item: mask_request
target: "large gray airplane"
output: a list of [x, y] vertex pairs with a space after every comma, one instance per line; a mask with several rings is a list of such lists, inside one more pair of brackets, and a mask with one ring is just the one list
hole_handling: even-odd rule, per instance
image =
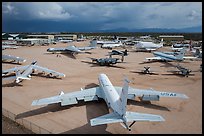
[[171, 54], [163, 52], [153, 52], [153, 53], [155, 57], [145, 58], [150, 61], [150, 60], [165, 61], [183, 61], [184, 59], [184, 57], [185, 49], [180, 50], [177, 54]]
[[73, 55], [75, 54], [82, 53], [87, 53], [82, 51], [89, 50], [96, 48], [96, 44], [97, 44], [95, 40], [93, 40], [89, 46], [81, 47], [77, 47], [73, 45], [68, 46], [64, 48], [49, 48], [48, 47], [47, 52], [58, 53], [69, 53]]
[[65, 77], [65, 74], [57, 72], [53, 70], [48, 69], [44, 67], [39, 66], [37, 65], [37, 61], [32, 62], [30, 65], [29, 65], [18, 67], [13, 68], [5, 70], [2, 70], [2, 76], [6, 76], [11, 74], [13, 73], [17, 74], [15, 76], [5, 77], [1, 79], [5, 80], [9, 80], [14, 79], [15, 84], [16, 83], [19, 83], [23, 81], [24, 80], [30, 80], [31, 78], [31, 74], [35, 72], [37, 70], [42, 72], [43, 74], [48, 73], [49, 76], [56, 77]]
[[[125, 78], [123, 87], [113, 86], [106, 74], [100, 74], [98, 78], [99, 83], [99, 87], [95, 87], [78, 91], [67, 93], [65, 94], [62, 90], [59, 95], [46, 98], [38, 99], [39, 100], [34, 100], [31, 105], [33, 106], [50, 104], [59, 103], [61, 104], [61, 106], [77, 104], [79, 100], [90, 101], [98, 100], [100, 98], [104, 100], [109, 108], [110, 108], [112, 112], [108, 114], [92, 119], [90, 121], [91, 126], [120, 122], [122, 126], [130, 131], [131, 130], [131, 126], [137, 121], [164, 121], [164, 118], [162, 116], [158, 115], [142, 113], [126, 111], [127, 105], [127, 99], [135, 100], [135, 97], [141, 97], [141, 100], [146, 101], [158, 101], [160, 97], [183, 98], [189, 98], [184, 94], [182, 94], [170, 92], [162, 92], [154, 90], [152, 90], [138, 89], [129, 87], [129, 79]], [[129, 122], [133, 122], [129, 125], [127, 123]]]
[[21, 63], [26, 61], [27, 60], [23, 58], [10, 55], [3, 55], [2, 53], [2, 62], [8, 62]]

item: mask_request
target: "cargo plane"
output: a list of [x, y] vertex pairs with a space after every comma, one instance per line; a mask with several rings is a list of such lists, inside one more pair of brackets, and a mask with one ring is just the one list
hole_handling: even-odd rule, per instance
[[[170, 92], [161, 92], [153, 90], [145, 90], [133, 88], [129, 87], [129, 83], [130, 81], [126, 78], [124, 79], [124, 83], [123, 87], [121, 87], [113, 86], [106, 74], [101, 73], [103, 74], [99, 74], [98, 80], [99, 82], [99, 87], [95, 87], [87, 89], [81, 89], [81, 91], [77, 91], [69, 93], [64, 93], [63, 91], [58, 95], [46, 98], [39, 99], [32, 102], [31, 106], [44, 105], [57, 103], [61, 103], [61, 106], [77, 104], [79, 100], [90, 101], [98, 100], [99, 98], [103, 99], [106, 103], [108, 108], [110, 109], [111, 113], [91, 119], [90, 122], [91, 126], [93, 126], [119, 122], [122, 126], [130, 131], [131, 130], [131, 126], [136, 122], [144, 121], [148, 121], [152, 122], [157, 121], [159, 122], [164, 120], [163, 116], [151, 114], [127, 111], [127, 99], [130, 99], [135, 100], [135, 97], [141, 97], [141, 100], [147, 101], [151, 101], [153, 100], [158, 101], [160, 97], [181, 98], [189, 98], [184, 94], [182, 94]], [[133, 122], [129, 125], [128, 126], [128, 122]]]

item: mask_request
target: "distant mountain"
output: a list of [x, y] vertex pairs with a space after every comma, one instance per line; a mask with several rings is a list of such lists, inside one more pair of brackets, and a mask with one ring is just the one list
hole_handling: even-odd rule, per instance
[[195, 26], [197, 27], [192, 27], [177, 29], [169, 28], [171, 29], [167, 28], [151, 28], [137, 29], [133, 29], [121, 28], [108, 30], [104, 30], [101, 32], [160, 32], [158, 33], [162, 32], [175, 33], [175, 32], [182, 33], [202, 33], [202, 26]]

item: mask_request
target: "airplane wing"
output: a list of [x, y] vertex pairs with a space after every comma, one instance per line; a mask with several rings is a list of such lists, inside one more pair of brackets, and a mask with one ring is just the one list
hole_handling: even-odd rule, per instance
[[[140, 89], [129, 87], [128, 92], [128, 99], [131, 99], [134, 100], [136, 96], [137, 97], [141, 97], [142, 99], [142, 100], [146, 101], [144, 100], [151, 101], [156, 100], [158, 101], [160, 97], [170, 97], [179, 98], [186, 99], [189, 97], [184, 94], [177, 93], [171, 92], [158, 91], [151, 89], [147, 90], [149, 89]], [[116, 90], [120, 93], [122, 89], [122, 87], [115, 87]]]
[[98, 100], [98, 98], [103, 98], [104, 100], [104, 94], [103, 96], [102, 91], [100, 87], [93, 87], [95, 88], [84, 89], [84, 90], [68, 93], [64, 94], [62, 91], [60, 95], [47, 98], [39, 99], [40, 100], [35, 100], [32, 102], [32, 106], [39, 105], [50, 104], [57, 103], [61, 103], [61, 106], [76, 104], [78, 103], [78, 99], [79, 100], [89, 101]]
[[42, 67], [35, 65], [33, 65], [32, 68], [40, 71], [43, 72], [51, 73], [51, 74], [62, 77], [65, 77], [65, 74], [57, 72], [53, 70], [47, 69], [49, 68]]
[[10, 61], [21, 62], [25, 62], [26, 60], [26, 59], [14, 56], [10, 55], [2, 55], [2, 61]]
[[17, 67], [5, 70], [2, 70], [2, 75], [7, 75], [8, 74], [15, 73], [15, 71], [23, 71], [28, 67], [30, 66], [28, 65], [25, 66]]

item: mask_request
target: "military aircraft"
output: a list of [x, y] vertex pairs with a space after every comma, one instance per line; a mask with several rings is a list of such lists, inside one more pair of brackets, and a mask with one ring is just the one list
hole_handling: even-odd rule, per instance
[[18, 46], [11, 45], [13, 46], [9, 45], [2, 45], [2, 50], [9, 49], [16, 49], [20, 47]]
[[117, 43], [105, 43], [101, 45], [101, 48], [108, 49], [113, 49], [114, 48], [123, 46], [122, 42], [120, 41]]
[[[193, 74], [189, 74], [193, 71], [191, 70], [186, 68], [181, 66], [182, 65], [175, 65], [177, 66], [173, 66], [175, 67], [179, 70], [171, 70], [166, 72], [172, 72], [174, 74], [181, 75], [185, 77], [188, 77], [190, 75], [195, 75]], [[170, 75], [168, 74], [162, 74], [165, 75]]]
[[82, 51], [87, 50], [88, 50], [96, 48], [96, 41], [92, 41], [91, 44], [91, 45], [84, 47], [77, 47], [73, 45], [68, 46], [64, 48], [49, 48], [48, 47], [47, 52], [58, 53], [68, 53], [72, 55], [80, 53], [87, 53]]
[[[164, 118], [162, 116], [158, 115], [142, 113], [126, 111], [127, 105], [127, 99], [135, 100], [135, 96], [140, 97], [142, 101], [159, 101], [160, 96], [161, 97], [184, 98], [182, 99], [189, 98], [184, 94], [182, 94], [170, 92], [161, 92], [153, 90], [149, 90], [139, 89], [129, 87], [129, 83], [130, 81], [126, 78], [124, 79], [124, 83], [123, 87], [121, 87], [113, 86], [106, 74], [99, 74], [98, 80], [99, 82], [99, 87], [95, 87], [74, 92], [68, 93], [65, 94], [62, 90], [59, 95], [46, 98], [38, 99], [39, 100], [34, 100], [31, 105], [33, 106], [40, 105], [45, 105], [50, 104], [59, 103], [62, 105], [61, 106], [77, 104], [79, 100], [90, 101], [92, 101], [100, 99], [100, 98], [104, 100], [109, 108], [110, 108], [112, 112], [108, 114], [92, 119], [90, 121], [91, 126], [120, 122], [122, 126], [130, 131], [131, 130], [131, 126], [137, 121], [164, 121]], [[129, 122], [133, 122], [129, 125], [127, 123]]]
[[159, 48], [163, 47], [163, 39], [160, 40], [162, 41], [158, 44], [156, 44], [152, 42], [146, 42], [140, 41], [135, 44], [136, 50], [137, 51], [149, 51], [149, 52], [157, 50]]
[[184, 58], [185, 49], [182, 49], [181, 51], [176, 54], [174, 54], [170, 53], [170, 54], [163, 52], [153, 52], [153, 53], [155, 57], [145, 58], [150, 61], [150, 60], [163, 61], [183, 61], [184, 60], [183, 56]]
[[156, 73], [155, 73], [151, 71], [150, 72], [150, 67], [148, 66], [149, 67], [144, 67], [144, 70], [138, 71], [130, 71], [134, 73], [144, 74], [155, 75], [160, 75]]
[[14, 56], [10, 55], [3, 55], [2, 53], [2, 62], [8, 62], [21, 63], [26, 61], [26, 59]]
[[48, 76], [52, 77], [51, 76], [59, 78], [57, 77], [64, 77], [66, 76], [62, 73], [57, 72], [53, 70], [48, 69], [44, 67], [42, 67], [37, 65], [37, 61], [34, 61], [29, 65], [18, 67], [13, 68], [5, 70], [2, 70], [2, 76], [10, 75], [10, 74], [14, 73], [17, 75], [3, 78], [3, 80], [8, 80], [15, 79], [14, 83], [19, 83], [23, 81], [24, 79], [29, 80], [31, 79], [31, 74], [35, 72], [37, 70], [42, 72], [42, 74], [48, 73]]
[[119, 58], [98, 58], [100, 59], [94, 58], [90, 58], [92, 61], [93, 64], [95, 62], [101, 66], [110, 66], [112, 63], [112, 65], [118, 63]]
[[121, 60], [123, 63], [124, 59], [125, 58], [123, 57], [128, 55], [127, 50], [124, 51], [112, 50], [113, 51], [108, 53], [108, 54], [111, 59], [112, 57], [112, 55], [118, 55], [122, 56]]

